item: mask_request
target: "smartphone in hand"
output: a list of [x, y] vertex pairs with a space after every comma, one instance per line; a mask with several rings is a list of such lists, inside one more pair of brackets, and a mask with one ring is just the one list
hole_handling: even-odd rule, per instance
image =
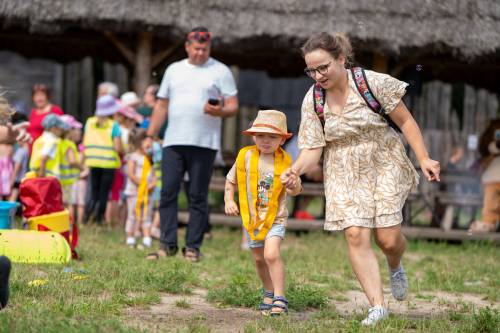
[[220, 104], [220, 100], [218, 99], [216, 99], [210, 98], [208, 101], [209, 104], [215, 106], [216, 106]]

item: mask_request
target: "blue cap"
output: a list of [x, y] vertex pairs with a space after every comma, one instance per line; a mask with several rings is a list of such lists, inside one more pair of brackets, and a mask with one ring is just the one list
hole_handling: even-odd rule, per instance
[[45, 130], [47, 130], [54, 127], [59, 128], [65, 130], [69, 130], [71, 127], [58, 116], [59, 115], [53, 114], [48, 114], [42, 121], [42, 125]]

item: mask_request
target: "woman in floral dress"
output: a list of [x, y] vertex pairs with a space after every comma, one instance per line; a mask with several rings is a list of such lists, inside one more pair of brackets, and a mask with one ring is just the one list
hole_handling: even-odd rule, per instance
[[[299, 142], [300, 154], [296, 162], [282, 175], [282, 182], [288, 187], [293, 187], [300, 176], [315, 166], [323, 155], [326, 208], [325, 230], [343, 230], [347, 239], [349, 258], [353, 269], [371, 305], [367, 317], [361, 323], [365, 325], [373, 325], [388, 316], [383, 297], [381, 276], [375, 254], [371, 247], [372, 230], [376, 243], [386, 256], [389, 270], [392, 294], [398, 300], [405, 300], [408, 287], [407, 277], [400, 260], [406, 248], [406, 241], [401, 231], [402, 209], [408, 194], [418, 183], [418, 175], [407, 156], [399, 134], [390, 127], [384, 118], [369, 107], [358, 91], [350, 71], [346, 69], [350, 63], [352, 52], [350, 41], [344, 34], [332, 35], [324, 32], [313, 36], [303, 45], [302, 50], [307, 67], [305, 71], [325, 90], [325, 102], [323, 111], [324, 126], [315, 111], [312, 87], [303, 99]], [[429, 181], [439, 181], [440, 166], [438, 162], [430, 159], [418, 126], [401, 99], [405, 93], [407, 84], [388, 75], [366, 70], [366, 79], [374, 95], [389, 116], [398, 126], [416, 154], [423, 173]]]

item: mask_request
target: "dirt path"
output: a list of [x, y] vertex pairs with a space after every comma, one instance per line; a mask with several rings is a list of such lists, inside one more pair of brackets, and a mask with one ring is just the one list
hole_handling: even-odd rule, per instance
[[[162, 294], [160, 302], [148, 308], [128, 308], [127, 313], [130, 326], [141, 328], [151, 332], [166, 331], [173, 331], [184, 328], [193, 328], [199, 325], [210, 329], [210, 332], [243, 332], [246, 324], [259, 319], [260, 315], [257, 310], [246, 308], [222, 308], [206, 301], [207, 290], [201, 289], [195, 289], [191, 295], [182, 295]], [[487, 307], [498, 307], [500, 305], [483, 300], [480, 296], [471, 294], [454, 294], [443, 292], [425, 292], [418, 295], [412, 295], [405, 301], [399, 302], [392, 298], [389, 290], [384, 290], [385, 297], [389, 308], [392, 313], [414, 318], [438, 316], [450, 311], [464, 311], [464, 307], [469, 309]], [[340, 293], [331, 302], [341, 316], [349, 316], [366, 311], [369, 306], [365, 296], [361, 291], [352, 290], [344, 293]], [[298, 321], [307, 320], [315, 311], [307, 311], [305, 312], [291, 312], [292, 319]]]
[[[416, 318], [438, 316], [450, 311], [463, 309], [464, 307], [475, 308], [482, 308], [488, 306], [493, 307], [497, 307], [500, 305], [483, 300], [479, 295], [469, 294], [454, 294], [440, 291], [436, 292], [423, 292], [418, 295], [412, 294], [404, 301], [400, 302], [394, 299], [390, 293], [390, 290], [384, 289], [384, 295], [388, 307], [391, 313], [402, 315], [412, 318]], [[334, 300], [333, 303], [340, 314], [346, 316], [362, 312], [367, 310], [369, 306], [367, 299], [363, 292], [353, 290], [339, 295], [346, 298], [345, 301], [341, 300]]]
[[207, 291], [203, 289], [195, 289], [191, 295], [182, 295], [162, 294], [160, 303], [152, 306], [148, 309], [141, 309], [133, 308], [129, 309], [130, 318], [134, 318], [130, 325], [145, 329], [152, 332], [160, 331], [173, 330], [184, 327], [193, 327], [197, 325], [202, 325], [211, 329], [211, 332], [243, 332], [246, 322], [255, 320], [259, 318], [258, 312], [252, 309], [240, 308], [220, 308], [213, 304], [207, 302], [206, 297]]

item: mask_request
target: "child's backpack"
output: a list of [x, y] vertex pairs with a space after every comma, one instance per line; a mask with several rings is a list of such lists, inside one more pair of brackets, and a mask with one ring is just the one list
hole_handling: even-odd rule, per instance
[[[399, 128], [385, 112], [385, 110], [372, 92], [367, 81], [364, 69], [360, 67], [352, 67], [350, 70], [354, 79], [355, 84], [358, 91], [366, 103], [372, 111], [382, 116], [390, 126], [397, 131], [402, 132]], [[319, 83], [315, 83], [313, 89], [313, 100], [315, 113], [317, 114], [323, 127], [325, 122], [324, 115], [325, 91]]]
[[23, 180], [20, 185], [19, 194], [20, 200], [23, 205], [23, 217], [28, 218], [49, 214], [63, 211], [64, 209], [62, 197], [62, 192], [60, 183], [56, 177], [35, 177], [33, 178], [28, 178]]

